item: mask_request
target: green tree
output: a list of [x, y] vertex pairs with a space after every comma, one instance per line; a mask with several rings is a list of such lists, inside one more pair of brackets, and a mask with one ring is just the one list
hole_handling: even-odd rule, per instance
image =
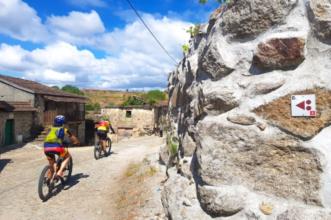
[[129, 96], [127, 100], [121, 104], [123, 105], [121, 106], [137, 106], [144, 105], [145, 103], [145, 101], [143, 99], [136, 96]]
[[63, 86], [61, 90], [69, 93], [80, 95], [84, 95], [84, 93], [77, 87], [70, 85], [66, 85], [64, 86]]
[[144, 97], [144, 98], [147, 103], [152, 105], [158, 102], [159, 101], [165, 100], [166, 98], [166, 94], [163, 92], [159, 90], [152, 90], [148, 92]]
[[89, 103], [85, 105], [85, 107], [86, 111], [98, 111], [102, 108], [101, 107], [99, 103]]

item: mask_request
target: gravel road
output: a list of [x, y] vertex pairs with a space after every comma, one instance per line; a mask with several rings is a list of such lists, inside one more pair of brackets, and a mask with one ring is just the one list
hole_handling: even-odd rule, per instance
[[51, 198], [46, 202], [42, 202], [39, 198], [37, 192], [37, 184], [40, 173], [47, 161], [43, 153], [41, 148], [33, 144], [28, 144], [21, 148], [15, 149], [1, 154], [0, 159], [0, 219], [22, 220], [23, 219], [43, 219], [41, 220], [56, 219], [70, 220], [77, 219], [114, 219], [112, 216], [114, 204], [111, 196], [115, 194], [114, 189], [118, 188], [118, 180], [127, 167], [128, 163], [142, 161], [144, 157], [150, 154], [156, 154], [163, 143], [163, 139], [152, 136], [126, 140], [113, 144], [113, 149], [114, 153], [109, 157], [95, 160], [93, 156], [93, 148], [89, 147], [71, 148], [70, 151], [73, 157], [74, 164], [72, 178], [69, 185], [58, 194]]

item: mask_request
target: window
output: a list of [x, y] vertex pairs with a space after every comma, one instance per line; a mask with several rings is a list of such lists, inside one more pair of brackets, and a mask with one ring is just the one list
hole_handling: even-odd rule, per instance
[[132, 116], [132, 111], [126, 111], [126, 118], [131, 118]]

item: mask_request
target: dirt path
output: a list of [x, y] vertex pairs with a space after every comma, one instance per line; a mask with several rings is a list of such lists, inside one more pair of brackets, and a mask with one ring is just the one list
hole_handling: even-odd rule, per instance
[[0, 219], [60, 219], [113, 219], [113, 205], [111, 196], [115, 194], [114, 190], [118, 187], [118, 181], [122, 174], [126, 169], [129, 163], [142, 161], [147, 155], [157, 153], [163, 142], [159, 137], [144, 137], [120, 142], [113, 145], [114, 154], [109, 157], [96, 161], [93, 156], [93, 147], [76, 148], [70, 149], [74, 161], [74, 165], [71, 183], [68, 189], [64, 190], [44, 203], [39, 198], [37, 192], [37, 181], [42, 168], [47, 162], [44, 157], [41, 149], [36, 146], [29, 144], [22, 148], [14, 150], [1, 154], [0, 163], [6, 163], [4, 168], [0, 172]]

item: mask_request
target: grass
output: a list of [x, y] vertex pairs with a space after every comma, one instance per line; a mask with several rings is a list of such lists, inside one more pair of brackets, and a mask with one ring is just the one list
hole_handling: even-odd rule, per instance
[[117, 212], [117, 218], [115, 219], [128, 220], [135, 219], [135, 217], [139, 216], [139, 212], [141, 209], [147, 202], [151, 194], [150, 188], [148, 184], [149, 180], [158, 173], [158, 169], [155, 167], [150, 165], [147, 159], [145, 159], [141, 162], [137, 163], [130, 163], [119, 181], [120, 189], [115, 197]]

